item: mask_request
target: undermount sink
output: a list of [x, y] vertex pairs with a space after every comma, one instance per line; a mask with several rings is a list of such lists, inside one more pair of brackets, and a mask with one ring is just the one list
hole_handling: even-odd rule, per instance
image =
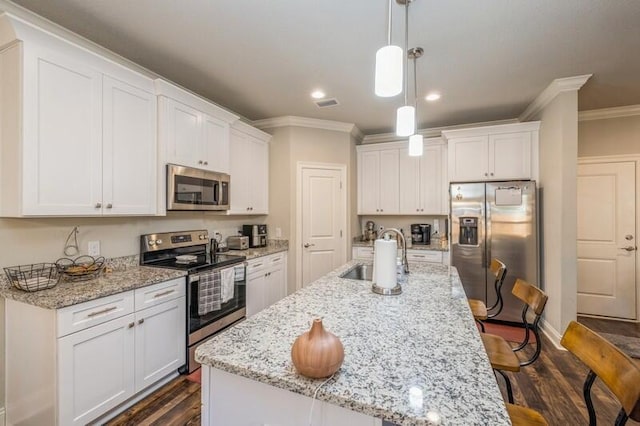
[[373, 269], [372, 265], [361, 264], [357, 264], [346, 271], [340, 275], [340, 278], [352, 279], [357, 280], [361, 280], [372, 281], [373, 275]]

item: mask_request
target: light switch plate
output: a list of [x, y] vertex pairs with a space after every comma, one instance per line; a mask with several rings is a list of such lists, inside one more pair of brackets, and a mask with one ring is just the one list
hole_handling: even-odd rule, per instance
[[88, 244], [88, 255], [93, 257], [100, 256], [100, 241], [89, 241]]

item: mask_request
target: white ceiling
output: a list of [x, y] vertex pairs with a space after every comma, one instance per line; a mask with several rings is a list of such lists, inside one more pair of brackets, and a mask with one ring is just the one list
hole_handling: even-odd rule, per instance
[[[366, 134], [390, 131], [394, 126], [395, 108], [403, 103], [402, 95], [389, 99], [377, 98], [373, 92], [374, 59], [376, 50], [386, 43], [386, 0], [30, 0], [16, 0], [15, 2], [253, 120], [286, 115], [294, 115], [355, 123]], [[430, 90], [441, 91], [443, 99], [435, 103], [419, 102], [420, 128], [514, 118], [555, 78], [594, 73], [579, 94], [580, 110], [640, 104], [640, 0], [415, 0], [410, 7], [410, 46], [422, 46], [426, 53], [418, 62], [418, 89], [421, 96]], [[319, 110], [308, 95], [315, 88], [323, 88], [329, 97], [336, 97], [341, 105]], [[394, 43], [403, 44], [403, 9], [394, 3]]]

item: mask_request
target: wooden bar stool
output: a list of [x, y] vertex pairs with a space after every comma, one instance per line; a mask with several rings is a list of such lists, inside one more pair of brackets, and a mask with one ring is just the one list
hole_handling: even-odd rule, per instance
[[589, 415], [589, 426], [596, 426], [595, 412], [591, 398], [591, 388], [596, 377], [600, 378], [622, 405], [621, 409], [614, 424], [618, 426], [625, 425], [629, 418], [636, 421], [640, 421], [640, 368], [631, 358], [605, 339], [582, 324], [572, 321], [562, 337], [561, 344], [587, 366], [590, 370], [584, 383], [583, 392]]
[[496, 292], [497, 298], [496, 302], [490, 307], [488, 309], [483, 301], [476, 299], [469, 299], [468, 302], [475, 320], [477, 321], [480, 326], [483, 333], [485, 332], [483, 321], [496, 316], [502, 311], [503, 305], [503, 301], [501, 291], [507, 270], [505, 264], [499, 260], [494, 258], [491, 262], [490, 270], [494, 276], [494, 287]]
[[[517, 279], [512, 290], [512, 294], [525, 303], [522, 312], [522, 319], [525, 330], [525, 335], [523, 340], [517, 347], [512, 348], [506, 340], [500, 336], [487, 333], [480, 334], [489, 359], [493, 369], [505, 379], [507, 389], [508, 399], [510, 403], [514, 402], [511, 383], [504, 371], [519, 372], [521, 367], [532, 364], [539, 356], [542, 348], [539, 332], [539, 322], [547, 302], [548, 297], [543, 291], [521, 279]], [[526, 347], [529, 341], [531, 331], [536, 336], [536, 348], [534, 353], [529, 359], [522, 361], [518, 358], [517, 353]], [[534, 322], [530, 324], [527, 320], [527, 313], [530, 308], [535, 314]]]
[[547, 422], [541, 414], [535, 410], [529, 408], [516, 405], [512, 404], [506, 404], [507, 411], [513, 426], [548, 426]]

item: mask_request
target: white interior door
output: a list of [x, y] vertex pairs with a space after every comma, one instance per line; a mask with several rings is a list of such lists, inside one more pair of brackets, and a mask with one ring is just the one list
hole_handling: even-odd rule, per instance
[[635, 220], [636, 216], [635, 162], [607, 162], [609, 163], [581, 164], [578, 168], [578, 227], [577, 231], [578, 243], [578, 313], [630, 319], [637, 319], [636, 304], [636, 259], [637, 249]]
[[302, 286], [310, 283], [346, 262], [345, 236], [346, 218], [346, 205], [342, 181], [344, 172], [340, 169], [322, 168], [302, 168], [301, 176], [301, 200]]

